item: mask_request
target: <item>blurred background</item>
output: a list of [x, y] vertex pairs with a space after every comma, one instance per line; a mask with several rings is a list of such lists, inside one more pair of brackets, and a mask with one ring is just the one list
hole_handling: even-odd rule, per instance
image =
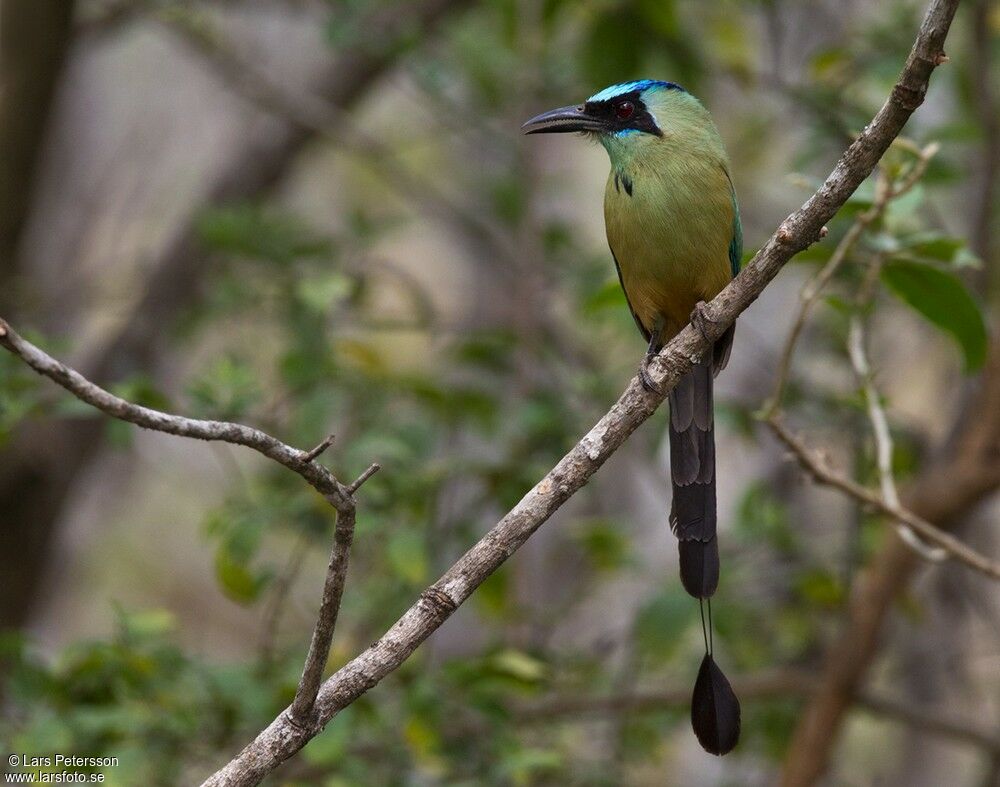
[[[732, 157], [748, 257], [810, 193], [887, 95], [911, 45], [925, 4], [911, 0], [412, 0], [130, 0], [4, 0], [0, 6], [0, 315], [43, 348], [129, 399], [189, 415], [243, 421], [306, 449], [335, 433], [323, 460], [346, 481], [377, 460], [384, 469], [366, 484], [330, 672], [375, 639], [603, 414], [635, 371], [644, 349], [620, 292], [602, 226], [605, 151], [577, 136], [522, 137], [524, 119], [632, 77], [680, 82], [711, 109]], [[348, 709], [268, 782], [292, 785], [773, 785], [784, 767], [796, 785], [1000, 785], [1000, 586], [958, 564], [927, 564], [901, 545], [891, 526], [834, 491], [811, 485], [756, 416], [771, 394], [801, 289], [876, 195], [869, 181], [831, 224], [829, 238], [795, 260], [740, 319], [731, 363], [717, 384], [722, 581], [715, 605], [717, 659], [743, 697], [743, 742], [724, 760], [703, 753], [690, 731], [687, 702], [703, 649], [697, 606], [681, 590], [670, 532], [665, 413], [656, 414], [558, 514], [398, 671]], [[332, 509], [298, 478], [248, 451], [141, 431], [98, 415], [4, 353], [0, 357], [0, 737], [5, 751], [118, 756], [108, 784], [196, 784], [235, 753], [291, 700], [315, 617], [333, 530]], [[941, 144], [916, 184], [866, 227], [806, 324], [787, 384], [785, 416], [848, 475], [877, 485], [871, 429], [845, 346], [850, 318], [865, 318], [870, 356], [894, 438], [893, 468], [909, 506], [988, 555], [999, 555], [1000, 451], [1000, 361], [985, 339], [1000, 298], [996, 190], [1000, 155], [1000, 5], [968, 0], [960, 8], [927, 100], [886, 162], [890, 174], [913, 170], [915, 145]]]

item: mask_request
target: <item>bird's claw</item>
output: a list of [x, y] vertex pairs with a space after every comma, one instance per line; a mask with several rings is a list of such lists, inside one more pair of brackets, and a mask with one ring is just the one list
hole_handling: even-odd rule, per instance
[[653, 381], [649, 373], [648, 366], [654, 355], [646, 355], [640, 364], [638, 374], [642, 387], [647, 391], [658, 395], [662, 394], [661, 390]]
[[690, 323], [706, 341], [711, 341], [711, 337], [708, 334], [707, 326], [717, 322], [706, 314], [706, 303], [703, 301], [698, 301], [693, 310], [690, 316]]

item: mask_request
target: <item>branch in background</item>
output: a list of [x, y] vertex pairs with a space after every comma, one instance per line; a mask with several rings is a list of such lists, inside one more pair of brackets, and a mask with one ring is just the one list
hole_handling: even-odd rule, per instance
[[[818, 452], [811, 449], [796, 435], [787, 428], [779, 416], [772, 416], [767, 422], [776, 435], [805, 469], [817, 482], [838, 489], [859, 502], [880, 512], [892, 520], [907, 526], [928, 542], [945, 551], [948, 555], [981, 573], [994, 579], [1000, 579], [1000, 562], [989, 559], [951, 535], [898, 504], [892, 505], [877, 493], [832, 470]], [[995, 471], [1000, 484], [1000, 466]]]
[[750, 305], [793, 255], [816, 241], [829, 220], [872, 170], [924, 97], [930, 74], [944, 59], [942, 46], [959, 0], [935, 0], [926, 15], [904, 69], [884, 106], [846, 151], [821, 188], [799, 210], [789, 216], [738, 277], [704, 308], [705, 332], [685, 327], [648, 366], [660, 394], [648, 393], [634, 378], [616, 404], [525, 497], [418, 599], [380, 639], [341, 668], [322, 685], [316, 702], [316, 724], [305, 727], [290, 724], [285, 711], [225, 766], [206, 781], [206, 785], [255, 785], [319, 733], [337, 712], [351, 704], [405, 662], [426, 639], [569, 498], [584, 485], [597, 470], [656, 409], [668, 392], [744, 309]]
[[[624, 692], [601, 696], [584, 696], [580, 695], [545, 697], [516, 704], [511, 709], [512, 716], [519, 722], [535, 723], [556, 720], [571, 722], [583, 722], [595, 717], [606, 719], [619, 712], [652, 712], [672, 709], [689, 704], [691, 699], [691, 687], [687, 685], [653, 691]], [[778, 669], [757, 674], [733, 677], [731, 684], [741, 700], [752, 701], [807, 694], [816, 682], [804, 670]]]
[[840, 241], [823, 268], [802, 287], [799, 297], [800, 304], [783, 349], [773, 391], [763, 410], [765, 419], [779, 413], [790, 376], [791, 366], [801, 333], [812, 310], [826, 286], [849, 256], [865, 230], [883, 216], [890, 201], [903, 195], [912, 189], [924, 174], [931, 159], [939, 149], [938, 143], [932, 143], [921, 149], [908, 140], [898, 138], [891, 143], [909, 150], [917, 156], [917, 160], [897, 184], [892, 183], [884, 173], [879, 173], [875, 183], [875, 194], [871, 207], [859, 215]]
[[[849, 356], [863, 393], [875, 443], [876, 453], [876, 464], [879, 475], [882, 499], [888, 508], [900, 510], [901, 506], [892, 468], [893, 444], [886, 414], [875, 386], [865, 347], [865, 332], [861, 315], [855, 314], [850, 319], [848, 341]], [[949, 553], [942, 547], [931, 547], [919, 538], [909, 526], [897, 519], [897, 531], [903, 541], [927, 560], [938, 562], [945, 559]], [[877, 277], [879, 264], [872, 265], [870, 280], [872, 276]]]
[[112, 417], [152, 430], [188, 438], [229, 443], [249, 447], [298, 474], [330, 503], [337, 515], [333, 546], [324, 586], [320, 610], [294, 701], [288, 712], [294, 724], [304, 724], [309, 722], [330, 649], [344, 588], [356, 517], [355, 491], [380, 468], [374, 463], [351, 485], [345, 486], [325, 467], [314, 460], [331, 441], [329, 437], [309, 452], [294, 448], [259, 430], [238, 423], [192, 419], [133, 404], [97, 386], [72, 369], [54, 359], [16, 333], [4, 320], [0, 318], [0, 345], [19, 358], [38, 373], [52, 380], [82, 401]]
[[[848, 258], [865, 230], [883, 217], [891, 201], [909, 192], [922, 178], [931, 159], [938, 152], [939, 144], [933, 143], [921, 148], [902, 137], [892, 143], [912, 152], [917, 159], [896, 183], [884, 171], [880, 171], [875, 182], [875, 195], [871, 207], [859, 215], [838, 244], [827, 263], [801, 290], [799, 308], [783, 349], [773, 392], [763, 409], [762, 417], [786, 444], [792, 436], [783, 425], [781, 410], [795, 352], [809, 314], [825, 287]], [[875, 440], [883, 501], [887, 509], [911, 516], [909, 512], [902, 511], [892, 474], [892, 444], [886, 416], [873, 381], [865, 350], [862, 317], [856, 313], [850, 320], [848, 349], [850, 358], [864, 395]], [[864, 489], [826, 467], [820, 458], [808, 451], [798, 438], [792, 440], [802, 449], [793, 451], [813, 477], [819, 481], [836, 487], [862, 502], [868, 501], [857, 496], [857, 492]], [[941, 547], [934, 548], [923, 542], [899, 516], [895, 516], [897, 531], [904, 542], [926, 559], [936, 561], [944, 559], [949, 551]], [[864, 311], [870, 303], [881, 267], [881, 258], [877, 256], [871, 264], [860, 289], [856, 305], [858, 312]], [[974, 567], [988, 565], [990, 561], [980, 558]], [[924, 521], [926, 528], [935, 527]], [[945, 535], [938, 531], [938, 540]]]
[[[845, 625], [826, 652], [818, 686], [800, 717], [786, 757], [781, 784], [785, 787], [807, 787], [816, 783], [828, 769], [840, 728], [879, 649], [879, 632], [893, 602], [920, 564], [914, 552], [899, 539], [889, 539], [867, 565], [851, 590]], [[951, 529], [977, 504], [1000, 487], [1000, 336], [994, 336], [991, 356], [981, 378], [981, 388], [966, 411], [950, 453], [935, 458], [914, 481], [902, 497], [906, 509], [943, 529]]]
[[268, 77], [239, 55], [232, 43], [202, 16], [195, 16], [180, 9], [168, 9], [155, 17], [159, 22], [211, 68], [215, 75], [238, 95], [269, 114], [280, 118], [309, 134], [335, 142], [338, 148], [361, 154], [370, 165], [423, 210], [455, 224], [463, 230], [487, 238], [508, 257], [517, 252], [507, 234], [444, 192], [430, 180], [416, 175], [401, 161], [398, 152], [369, 134], [338, 107], [322, 97], [302, 91], [293, 92], [272, 82]]
[[[555, 720], [566, 723], [588, 722], [594, 718], [605, 719], [623, 711], [642, 713], [669, 710], [687, 706], [691, 697], [690, 687], [685, 686], [665, 690], [623, 693], [601, 696], [548, 697], [518, 704], [511, 709], [512, 716], [520, 723], [535, 723]], [[969, 722], [943, 716], [938, 710], [916, 707], [912, 704], [863, 691], [856, 698], [856, 704], [861, 708], [928, 733], [971, 745], [991, 753], [1000, 754], [1000, 739], [994, 731]], [[779, 669], [758, 674], [738, 677], [731, 680], [736, 693], [745, 701], [807, 696], [815, 690], [817, 683], [816, 675], [801, 670]]]
[[[795, 351], [811, 310], [836, 272], [849, 257], [865, 230], [883, 217], [891, 201], [909, 192], [922, 178], [931, 159], [940, 148], [936, 142], [920, 148], [908, 140], [899, 137], [893, 144], [909, 150], [917, 159], [896, 183], [884, 171], [880, 171], [875, 181], [875, 195], [871, 207], [858, 216], [839, 243], [826, 264], [801, 290], [799, 308], [783, 349], [773, 393], [763, 409], [763, 417], [782, 441], [795, 443], [793, 452], [816, 480], [833, 486], [865, 503], [869, 499], [856, 496], [861, 487], [834, 472], [783, 427], [781, 409]], [[849, 356], [865, 398], [876, 446], [877, 464], [885, 509], [911, 515], [902, 511], [892, 472], [892, 443], [887, 419], [874, 383], [864, 344], [862, 313], [871, 302], [882, 263], [880, 257], [872, 262], [861, 286], [856, 305], [858, 312], [851, 317], [848, 341]], [[900, 517], [896, 515], [897, 531], [904, 542], [926, 559], [939, 562], [950, 553], [944, 547], [928, 547]], [[976, 565], [990, 564], [983, 557]], [[936, 538], [946, 535], [938, 531]], [[925, 522], [927, 528], [937, 529]]]

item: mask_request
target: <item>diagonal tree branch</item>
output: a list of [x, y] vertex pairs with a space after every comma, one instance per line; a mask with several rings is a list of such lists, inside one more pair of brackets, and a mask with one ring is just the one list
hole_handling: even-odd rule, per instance
[[797, 211], [788, 217], [746, 268], [729, 286], [705, 307], [705, 334], [688, 327], [672, 340], [650, 365], [650, 374], [661, 393], [648, 393], [634, 378], [616, 404], [510, 512], [426, 591], [379, 640], [341, 668], [322, 685], [316, 702], [316, 722], [308, 727], [290, 723], [287, 710], [281, 714], [229, 763], [206, 781], [206, 785], [254, 785], [318, 734], [337, 712], [353, 702], [401, 665], [450, 615], [567, 500], [584, 484], [637, 427], [653, 413], [676, 382], [768, 284], [794, 254], [818, 240], [823, 227], [867, 176], [923, 99], [932, 70], [944, 61], [943, 44], [959, 0], [936, 0], [930, 6], [904, 68], [890, 96], [871, 123], [848, 148], [821, 188]]

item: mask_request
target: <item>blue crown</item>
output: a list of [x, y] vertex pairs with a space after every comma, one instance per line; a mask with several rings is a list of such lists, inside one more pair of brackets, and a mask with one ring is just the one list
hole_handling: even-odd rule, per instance
[[673, 82], [645, 79], [616, 84], [608, 87], [593, 95], [587, 100], [597, 102], [610, 100], [618, 96], [636, 91], [643, 92], [653, 89], [658, 90], [677, 90], [685, 92], [684, 88]]

